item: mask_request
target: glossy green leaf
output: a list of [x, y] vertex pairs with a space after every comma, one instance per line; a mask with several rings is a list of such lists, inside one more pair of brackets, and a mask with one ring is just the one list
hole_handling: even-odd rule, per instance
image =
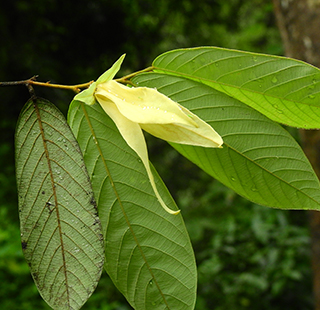
[[320, 128], [320, 70], [304, 62], [292, 59], [280, 57], [212, 47], [203, 47], [199, 48], [175, 50], [160, 55], [153, 63], [156, 71], [181, 76], [198, 81], [241, 101], [259, 111], [274, 121], [291, 126], [305, 128]]
[[80, 149], [64, 117], [58, 109], [48, 101], [41, 99], [33, 99], [26, 104], [21, 113], [17, 124], [15, 142], [17, 187], [18, 191], [22, 248], [37, 287], [44, 300], [54, 309], [80, 309], [90, 296], [96, 287], [103, 269], [104, 259], [104, 246], [101, 226], [88, 174], [86, 170]]
[[[106, 259], [105, 267], [109, 275], [117, 287], [135, 310], [163, 309], [182, 310], [194, 309], [196, 294], [197, 273], [193, 250], [181, 215], [171, 215], [164, 210], [157, 199], [152, 188], [146, 171], [143, 164], [138, 156], [126, 143], [112, 121], [102, 109], [99, 104], [89, 106], [77, 101], [73, 101], [69, 110], [68, 121], [78, 140], [83, 153], [97, 201], [106, 243], [105, 255]], [[177, 207], [155, 170], [152, 168], [158, 190], [168, 207], [176, 211]]]
[[320, 210], [320, 189], [319, 182], [311, 166], [299, 145], [281, 126], [248, 106], [204, 84], [180, 77], [163, 74], [150, 73], [139, 75], [132, 81], [139, 86], [155, 87], [161, 92], [190, 110], [209, 123], [224, 139], [223, 149], [205, 148], [184, 145], [172, 144], [180, 153], [195, 163], [205, 171], [241, 195], [252, 201], [267, 206], [284, 209], [311, 209]]

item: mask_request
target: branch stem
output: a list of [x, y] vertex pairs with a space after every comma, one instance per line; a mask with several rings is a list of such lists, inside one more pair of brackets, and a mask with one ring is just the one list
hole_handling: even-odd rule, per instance
[[138, 74], [146, 72], [149, 72], [155, 69], [153, 68], [155, 67], [151, 66], [149, 67], [148, 67], [142, 70], [138, 71], [135, 72], [118, 79], [116, 79], [116, 81], [124, 83], [127, 83], [132, 84], [132, 82], [128, 80]]
[[88, 82], [86, 83], [74, 85], [68, 85], [52, 84], [49, 82], [39, 82], [35, 81], [35, 80], [37, 76], [35, 76], [31, 78], [26, 80], [18, 81], [4, 82], [0, 82], [0, 86], [11, 86], [24, 85], [28, 85], [41, 86], [54, 88], [65, 89], [71, 90], [77, 93], [81, 90], [80, 89], [89, 87], [93, 82], [93, 81]]
[[[38, 86], [54, 88], [71, 90], [77, 93], [79, 93], [81, 89], [86, 88], [87, 88], [95, 81], [92, 81], [85, 83], [74, 85], [70, 85], [52, 84], [49, 82], [40, 82], [36, 81], [37, 76], [34, 76], [29, 79], [20, 81], [0, 82], [0, 87], [3, 86], [15, 86], [19, 85], [34, 86]], [[116, 80], [119, 82], [127, 83], [132, 84], [132, 83], [129, 79], [133, 77], [138, 74], [151, 71], [155, 68], [151, 66], [144, 69], [130, 74]]]
[[77, 93], [83, 88], [87, 88], [94, 82], [92, 81], [86, 83], [74, 85], [68, 85], [52, 84], [49, 82], [44, 83], [44, 82], [31, 81], [29, 84], [40, 86], [50, 87], [52, 88], [67, 89], [72, 90]]

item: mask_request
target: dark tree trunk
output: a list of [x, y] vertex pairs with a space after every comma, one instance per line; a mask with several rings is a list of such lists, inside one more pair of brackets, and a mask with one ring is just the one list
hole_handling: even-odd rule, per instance
[[[285, 49], [286, 56], [302, 60], [320, 68], [320, 0], [273, 0], [274, 4], [274, 9], [278, 25], [282, 38]], [[315, 302], [315, 309], [320, 310], [320, 212], [316, 211], [310, 211], [310, 224], [312, 248], [313, 287]], [[308, 131], [300, 130], [304, 150], [319, 178], [320, 176], [320, 131], [316, 130], [310, 130]]]

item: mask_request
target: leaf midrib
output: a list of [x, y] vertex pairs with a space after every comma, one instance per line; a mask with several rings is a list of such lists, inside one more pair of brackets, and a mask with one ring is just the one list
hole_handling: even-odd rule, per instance
[[47, 141], [42, 124], [42, 119], [39, 107], [38, 106], [36, 101], [35, 100], [34, 107], [35, 109], [41, 135], [43, 143], [44, 150], [47, 161], [49, 173], [50, 173], [50, 177], [53, 195], [54, 197], [55, 205], [54, 209], [56, 213], [57, 218], [57, 222], [58, 228], [61, 247], [61, 252], [63, 264], [62, 264], [65, 281], [66, 292], [67, 296], [67, 301], [70, 302], [70, 295], [68, 281], [68, 277], [66, 265], [65, 249], [61, 224], [58, 203], [58, 199], [53, 175], [51, 165], [51, 161], [49, 152], [47, 146]]

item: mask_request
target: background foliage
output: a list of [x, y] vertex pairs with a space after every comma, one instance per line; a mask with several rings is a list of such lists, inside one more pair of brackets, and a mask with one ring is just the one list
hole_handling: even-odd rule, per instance
[[[159, 54], [173, 48], [211, 45], [274, 54], [282, 54], [281, 42], [274, 20], [271, 1], [267, 0], [179, 0], [175, 1], [165, 0], [154, 1], [144, 0], [95, 0], [83, 2], [52, 0], [14, 0], [0, 3], [0, 81], [25, 79], [39, 73], [39, 80], [71, 84], [98, 78], [124, 51], [127, 56], [120, 75], [144, 68]], [[311, 278], [309, 262], [310, 255], [306, 213], [298, 211], [287, 212], [265, 208], [248, 202], [214, 180], [182, 157], [164, 142], [147, 136], [151, 159], [173, 195], [182, 211], [194, 247], [199, 270], [199, 283], [197, 309], [311, 309]], [[0, 126], [1, 130], [0, 143], [0, 299], [4, 309], [49, 309], [37, 293], [21, 251], [14, 169], [13, 142], [14, 130], [19, 111], [28, 98], [26, 89], [6, 88], [0, 90]], [[83, 309], [123, 310], [131, 309], [105, 273], [97, 289]], [[46, 97], [59, 106], [65, 113], [74, 94], [61, 91], [35, 89], [38, 95]]]

